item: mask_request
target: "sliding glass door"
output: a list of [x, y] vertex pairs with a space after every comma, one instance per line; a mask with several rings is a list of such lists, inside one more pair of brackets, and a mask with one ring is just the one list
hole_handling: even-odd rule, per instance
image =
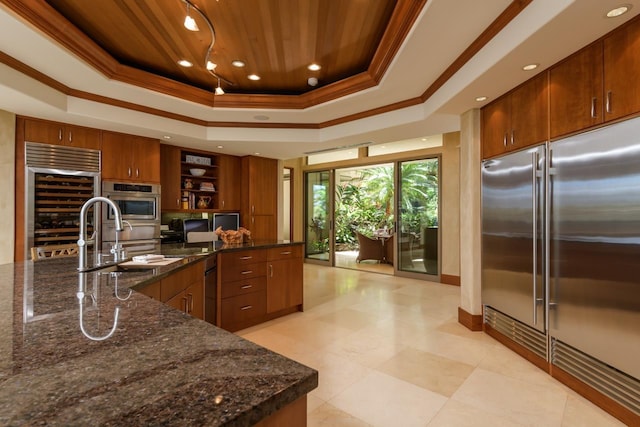
[[439, 241], [438, 232], [440, 204], [439, 199], [440, 190], [439, 185], [439, 157], [419, 160], [406, 161], [398, 163], [397, 192], [397, 201], [398, 211], [396, 240], [397, 260], [395, 267], [398, 272], [417, 273], [439, 277]]
[[332, 177], [332, 171], [321, 171], [317, 172], [310, 172], [305, 175], [305, 239], [306, 245], [305, 256], [308, 261], [325, 264], [333, 265], [333, 246], [332, 227], [333, 203], [332, 190], [333, 186]]

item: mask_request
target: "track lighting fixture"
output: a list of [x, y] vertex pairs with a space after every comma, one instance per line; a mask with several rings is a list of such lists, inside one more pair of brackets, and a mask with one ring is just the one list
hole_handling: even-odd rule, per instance
[[220, 78], [218, 78], [218, 84], [215, 90], [215, 94], [217, 95], [221, 95], [225, 94], [224, 90], [221, 87]]
[[189, 30], [192, 31], [199, 31], [199, 29], [195, 21], [190, 15], [190, 4], [188, 1], [186, 2], [187, 14], [184, 21], [184, 27]]

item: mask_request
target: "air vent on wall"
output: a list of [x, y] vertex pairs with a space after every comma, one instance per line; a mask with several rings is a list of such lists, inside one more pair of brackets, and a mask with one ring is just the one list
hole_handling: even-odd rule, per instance
[[88, 172], [100, 172], [100, 151], [98, 150], [53, 145], [38, 143], [26, 142], [25, 147], [25, 162], [27, 167], [68, 170]]

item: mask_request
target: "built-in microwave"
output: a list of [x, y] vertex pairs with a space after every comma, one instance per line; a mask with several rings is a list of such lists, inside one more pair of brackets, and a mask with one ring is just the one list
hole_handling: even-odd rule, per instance
[[[122, 219], [129, 221], [160, 221], [160, 186], [156, 184], [141, 184], [121, 183], [109, 181], [103, 181], [102, 190], [102, 194], [113, 201], [120, 209], [122, 215]], [[105, 209], [103, 211], [103, 222], [113, 220], [114, 214], [113, 209]]]
[[108, 181], [102, 181], [102, 195], [113, 201], [120, 209], [125, 225], [121, 232], [116, 234], [113, 209], [104, 205], [102, 209], [102, 241], [103, 249], [109, 248], [117, 239], [125, 248], [130, 247], [129, 253], [143, 252], [151, 253], [158, 249], [160, 244], [160, 225], [161, 221], [160, 190], [160, 184], [145, 184], [123, 183]]

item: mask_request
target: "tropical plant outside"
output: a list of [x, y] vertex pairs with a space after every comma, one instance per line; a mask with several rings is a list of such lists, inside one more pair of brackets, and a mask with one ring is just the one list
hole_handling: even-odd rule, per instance
[[[355, 231], [371, 236], [375, 230], [385, 228], [392, 229], [396, 220], [393, 203], [394, 197], [394, 165], [384, 165], [355, 171], [354, 177], [348, 181], [337, 183], [336, 188], [335, 224], [336, 228], [336, 243], [344, 249], [352, 249], [357, 243]], [[400, 186], [400, 215], [399, 230], [406, 233], [414, 233], [417, 237], [423, 228], [438, 226], [438, 159], [429, 159], [402, 163]]]

